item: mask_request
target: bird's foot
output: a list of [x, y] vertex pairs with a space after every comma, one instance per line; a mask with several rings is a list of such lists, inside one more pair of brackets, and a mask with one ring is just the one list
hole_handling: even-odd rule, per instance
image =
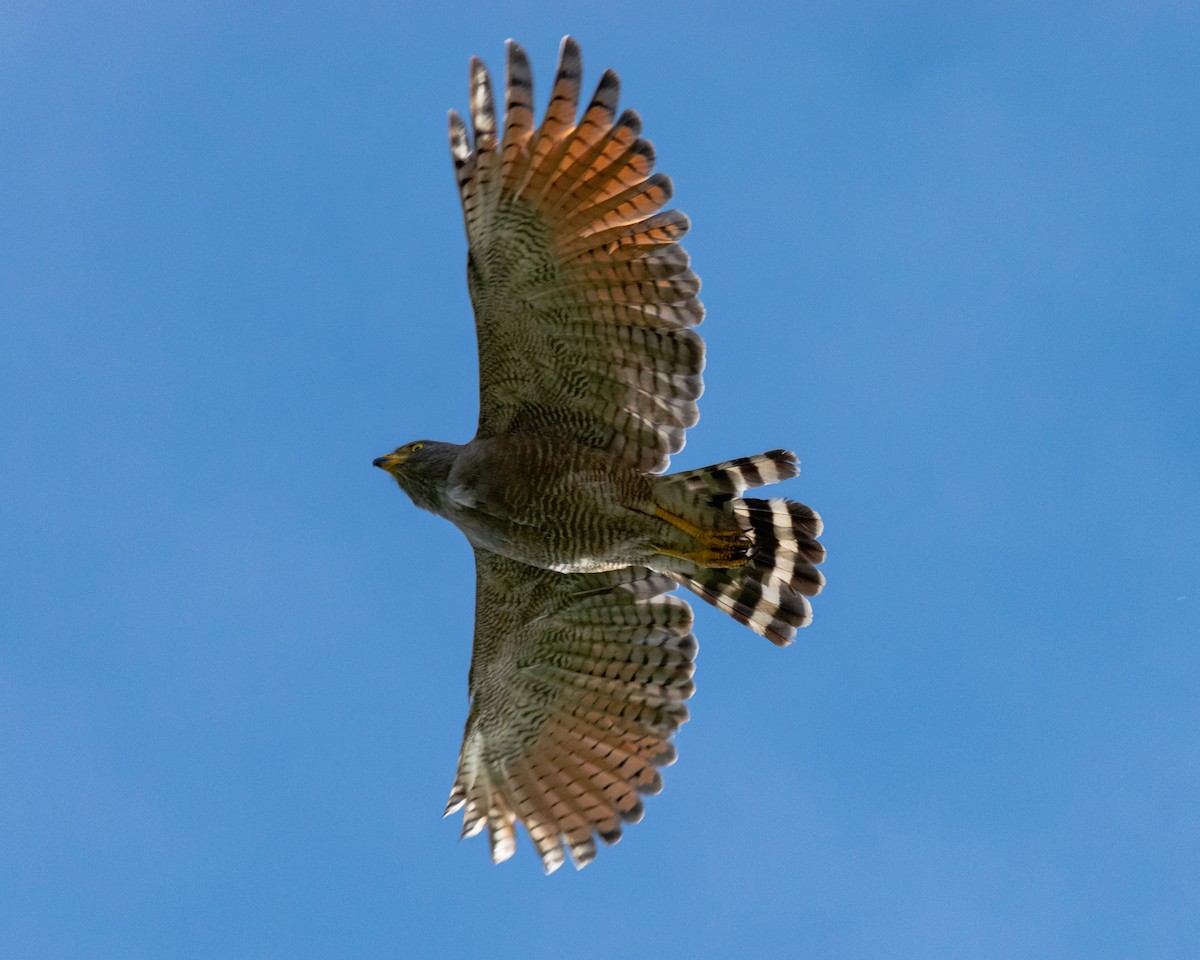
[[736, 529], [706, 530], [677, 515], [656, 506], [655, 515], [680, 530], [699, 543], [698, 549], [681, 550], [665, 546], [656, 546], [657, 553], [690, 561], [705, 567], [718, 568], [733, 568], [745, 565], [749, 559], [752, 542], [742, 531]]

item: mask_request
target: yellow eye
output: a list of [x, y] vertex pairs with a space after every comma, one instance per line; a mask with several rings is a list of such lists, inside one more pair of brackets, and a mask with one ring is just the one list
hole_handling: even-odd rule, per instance
[[414, 452], [421, 450], [425, 444], [422, 442], [416, 442], [411, 445], [411, 451]]

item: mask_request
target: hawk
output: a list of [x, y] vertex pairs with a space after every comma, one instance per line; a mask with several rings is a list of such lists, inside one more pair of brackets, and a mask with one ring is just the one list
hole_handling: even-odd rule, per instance
[[705, 345], [694, 329], [703, 317], [698, 280], [679, 241], [690, 225], [682, 212], [662, 209], [672, 196], [671, 180], [653, 170], [655, 154], [634, 111], [617, 112], [619, 77], [609, 69], [579, 118], [581, 58], [577, 43], [565, 37], [545, 118], [535, 127], [531, 67], [521, 46], [508, 41], [503, 129], [498, 121], [489, 73], [477, 57], [470, 64], [471, 137], [458, 113], [450, 113], [450, 146], [468, 239], [468, 284], [476, 322], [480, 364], [480, 412], [476, 436], [466, 445], [427, 440], [409, 443], [376, 460], [418, 506], [454, 522], [474, 547], [476, 570], [475, 636], [469, 676], [470, 709], [447, 813], [464, 809], [463, 837], [487, 830], [495, 863], [514, 854], [516, 821], [523, 823], [548, 874], [563, 864], [567, 851], [578, 869], [594, 858], [597, 838], [611, 845], [644, 812], [640, 796], [661, 790], [660, 768], [676, 759], [671, 737], [686, 718], [697, 649], [689, 604], [670, 592], [681, 585], [775, 644], [785, 645], [812, 619], [808, 598], [822, 589], [820, 519], [812, 509], [785, 499], [745, 499], [746, 489], [796, 476], [797, 458], [782, 449], [683, 472], [664, 473], [697, 419]]

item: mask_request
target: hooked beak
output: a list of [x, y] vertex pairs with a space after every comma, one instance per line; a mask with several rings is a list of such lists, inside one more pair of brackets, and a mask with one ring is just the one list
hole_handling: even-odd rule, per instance
[[377, 458], [372, 461], [372, 465], [386, 471], [391, 472], [393, 468], [397, 466], [405, 459], [395, 453], [391, 453]]

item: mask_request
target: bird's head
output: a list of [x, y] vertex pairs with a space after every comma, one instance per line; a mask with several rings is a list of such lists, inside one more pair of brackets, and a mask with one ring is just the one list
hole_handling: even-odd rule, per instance
[[383, 456], [373, 459], [373, 465], [386, 471], [398, 480], [403, 476], [406, 466], [414, 456], [418, 455], [432, 442], [423, 440], [408, 443]]
[[437, 441], [421, 440], [408, 443], [373, 461], [373, 465], [388, 472], [419, 508], [440, 512], [450, 471], [461, 449], [460, 445]]

